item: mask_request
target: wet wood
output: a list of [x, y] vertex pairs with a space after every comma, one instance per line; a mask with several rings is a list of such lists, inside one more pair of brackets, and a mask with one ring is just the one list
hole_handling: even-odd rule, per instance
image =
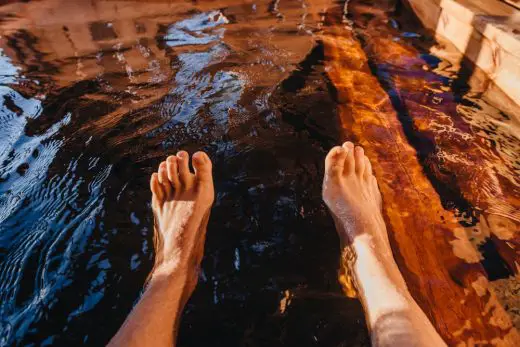
[[[414, 140], [416, 148], [422, 151], [422, 163], [426, 173], [441, 191], [450, 186], [450, 194], [456, 199], [462, 199], [462, 206], [451, 208], [455, 211], [461, 209], [478, 221], [467, 228], [468, 236], [475, 240], [474, 245], [482, 248], [485, 243], [492, 243], [498, 258], [494, 260], [496, 268], [486, 270], [491, 279], [511, 277], [510, 282], [519, 280], [512, 277], [520, 268], [520, 181], [515, 173], [517, 168], [505, 163], [513, 163], [515, 159], [508, 154], [509, 150], [516, 151], [517, 127], [505, 118], [488, 119], [494, 115], [482, 111], [468, 114], [451, 88], [462, 76], [457, 74], [448, 79], [439, 71], [431, 70], [413, 46], [392, 40], [398, 34], [387, 24], [387, 16], [376, 16], [369, 22], [362, 19], [364, 14], [374, 12], [368, 7], [358, 5], [355, 1], [351, 9], [358, 33], [380, 80], [384, 83], [387, 93], [394, 96], [394, 106], [411, 121], [408, 137]], [[495, 133], [496, 125], [500, 123], [501, 133]], [[409, 18], [402, 17], [399, 22], [408, 22]]]
[[479, 262], [480, 257], [469, 242], [464, 230], [457, 222], [452, 212], [445, 210], [438, 194], [425, 174], [416, 151], [409, 143], [400, 120], [388, 95], [370, 69], [365, 51], [350, 31], [341, 24], [341, 16], [329, 16], [328, 25], [322, 37], [325, 46], [327, 71], [337, 90], [342, 127], [346, 139], [352, 140], [364, 146], [368, 155], [372, 160], [384, 199], [384, 212], [393, 246], [394, 254], [411, 292], [446, 341], [453, 345], [496, 344], [514, 346], [520, 338], [509, 317], [490, 288], [483, 269]]
[[509, 4], [519, 9], [520, 9], [520, 0], [502, 0]]
[[[425, 310], [445, 339], [451, 343], [513, 345], [518, 335], [487, 282], [478, 254], [469, 241], [465, 230], [458, 223], [452, 212], [444, 209], [439, 195], [426, 175], [416, 149], [411, 146], [388, 94], [370, 70], [365, 51], [351, 31], [344, 29], [339, 15], [333, 11], [322, 39], [326, 49], [329, 76], [337, 90], [344, 137], [362, 144], [373, 161], [385, 201], [385, 213], [396, 257], [414, 296]], [[157, 21], [140, 21], [140, 31], [136, 32], [133, 17], [137, 11], [156, 17], [164, 13], [164, 23], [168, 24], [185, 15], [186, 7], [164, 1], [163, 5], [148, 8], [143, 4], [108, 1], [101, 3], [81, 3], [85, 8], [83, 20], [67, 19], [69, 2], [64, 1], [62, 6], [48, 9], [48, 3], [12, 4], [23, 9], [27, 6], [37, 6], [35, 10], [25, 13], [18, 19], [3, 23], [4, 34], [30, 27], [47, 62], [62, 61], [61, 73], [54, 76], [55, 88], [63, 88], [94, 77], [102, 72], [107, 76], [121, 74], [123, 65], [131, 68], [135, 85], [150, 78], [147, 61], [134, 45], [141, 39], [155, 42], [158, 32]], [[496, 162], [482, 159], [472, 146], [465, 145], [463, 138], [448, 138], [431, 131], [434, 125], [446, 125], [445, 120], [457, 118], [455, 103], [447, 94], [431, 92], [436, 86], [437, 81], [416, 79], [407, 72], [417, 68], [416, 51], [404, 48], [387, 37], [387, 33], [376, 32], [365, 36], [366, 48], [375, 63], [390, 62], [401, 69], [389, 71], [417, 131], [423, 137], [437, 146], [451, 145], [459, 153], [468, 152], [476, 165], [459, 167], [459, 162], [431, 162], [431, 167], [451, 175], [435, 176], [442, 182], [459, 187], [462, 196], [473, 205], [484, 211], [482, 223], [492, 236], [499, 252], [514, 271], [518, 257], [516, 249], [509, 246], [518, 242], [517, 233], [507, 234], [518, 225], [508, 223], [516, 214], [518, 203], [516, 189], [489, 170]], [[169, 90], [167, 84], [140, 91], [140, 100], [101, 117], [88, 125], [101, 129], [112, 128], [126, 115], [136, 116], [130, 111], [153, 104]], [[284, 47], [291, 44], [291, 66], [302, 60], [314, 42], [306, 36], [296, 36], [291, 30], [293, 23], [287, 29], [287, 36], [277, 36], [266, 51], [275, 52], [275, 46]], [[88, 28], [90, 21], [110, 21], [119, 38], [94, 41]], [[102, 62], [103, 70], [93, 57], [105, 45], [109, 47], [117, 43], [125, 50], [125, 61], [116, 61], [116, 57], [107, 55]], [[272, 76], [252, 61], [243, 74], [265, 75], [266, 82], [260, 77], [253, 78], [258, 88], [272, 86]], [[319, 17], [329, 5], [328, 1], [312, 1], [305, 16]], [[242, 52], [242, 40], [252, 40], [250, 36], [228, 35], [225, 42], [237, 52]], [[162, 66], [168, 64], [169, 56], [155, 45], [144, 45]], [[217, 1], [198, 3], [198, 10], [215, 9]], [[273, 66], [283, 65], [279, 60], [288, 60], [287, 56], [272, 54]], [[239, 0], [235, 8], [226, 7], [226, 13], [232, 15], [241, 10]], [[265, 17], [265, 28], [278, 22], [277, 17]], [[433, 97], [442, 97], [444, 108], [439, 111]], [[501, 196], [493, 195], [496, 179], [500, 187]], [[148, 122], [140, 131], [147, 133], [153, 125]], [[127, 86], [110, 79], [114, 88]], [[117, 142], [126, 141], [130, 135], [120, 135]], [[280, 15], [289, 4], [282, 1]], [[269, 13], [265, 3], [258, 11]], [[288, 72], [278, 73], [281, 81]], [[171, 78], [175, 72], [167, 69], [170, 74], [164, 78]], [[32, 12], [39, 15], [27, 21]], [[246, 24], [238, 30], [248, 31]], [[478, 190], [490, 186], [492, 190]], [[509, 215], [504, 221], [501, 214]], [[382, 36], [372, 41], [368, 39]], [[63, 30], [64, 22], [68, 28]]]
[[520, 88], [518, 82], [520, 78], [520, 44], [519, 25], [520, 11], [497, 0], [450, 0], [438, 1], [406, 0], [409, 6], [415, 13], [425, 27], [433, 31], [436, 36], [451, 42], [464, 54], [466, 58], [484, 71], [490, 80], [518, 105], [520, 105]]
[[[445, 77], [429, 69], [414, 47], [391, 40], [397, 34], [386, 24], [387, 18], [383, 15], [367, 24], [362, 18], [363, 13], [374, 13], [369, 7], [353, 4], [352, 9], [360, 36], [365, 44], [364, 48], [377, 68], [377, 72], [387, 85], [387, 92], [397, 97], [395, 101], [401, 109], [413, 122], [412, 136], [418, 137], [420, 142], [427, 143], [429, 152], [424, 159], [428, 174], [443, 185], [457, 187], [453, 194], [460, 196], [478, 211], [480, 218], [485, 218], [485, 229], [496, 236], [497, 246], [507, 261], [511, 272], [517, 273], [520, 268], [520, 189], [514, 168], [506, 166], [504, 162], [514, 161], [514, 158], [503, 158], [506, 154], [491, 145], [492, 141], [501, 141], [503, 146], [515, 147], [506, 140], [499, 140], [486, 130], [486, 120], [478, 119], [478, 115], [465, 115], [450, 85], [457, 81], [447, 81]], [[518, 130], [513, 124], [507, 134], [503, 134], [502, 138], [515, 139]], [[483, 117], [488, 116], [482, 111]]]

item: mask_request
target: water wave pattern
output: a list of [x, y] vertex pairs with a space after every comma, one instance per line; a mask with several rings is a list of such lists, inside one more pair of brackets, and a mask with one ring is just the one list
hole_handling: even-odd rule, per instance
[[[457, 103], [456, 110], [457, 117], [464, 122], [456, 124], [450, 117], [437, 117], [443, 121], [431, 120], [429, 125], [435, 132], [437, 138], [446, 137], [449, 141], [445, 141], [448, 149], [439, 148], [438, 153], [438, 158], [452, 163], [454, 167], [465, 167], [472, 169], [467, 172], [468, 182], [475, 182], [473, 190], [478, 193], [478, 204], [473, 207], [486, 214], [491, 214], [507, 218], [515, 223], [520, 223], [520, 211], [516, 197], [520, 195], [520, 162], [517, 157], [520, 150], [520, 141], [518, 124], [508, 116], [481, 98], [478, 93], [469, 93], [462, 96], [462, 100]], [[439, 59], [436, 63], [441, 63], [434, 69], [435, 73], [446, 78], [447, 84], [451, 85], [458, 78], [451, 64]], [[475, 164], [475, 157], [471, 158], [464, 152], [457, 153], [449, 152], [450, 141], [458, 143], [469, 143], [478, 155], [479, 164]], [[439, 103], [443, 102], [442, 98], [438, 98]], [[504, 199], [504, 195], [508, 195], [508, 199]]]
[[225, 29], [217, 27], [230, 22], [220, 11], [206, 12], [176, 23], [169, 27], [164, 38], [168, 46], [173, 48], [188, 45], [211, 45], [206, 50], [194, 52], [179, 52], [177, 56], [178, 68], [172, 88], [163, 106], [164, 116], [172, 120], [165, 125], [166, 129], [173, 124], [181, 123], [186, 124], [192, 121], [199, 115], [205, 105], [209, 106], [209, 113], [213, 118], [214, 123], [225, 127], [228, 120], [228, 115], [231, 109], [235, 108], [240, 97], [244, 86], [243, 78], [236, 72], [221, 70], [214, 73], [207, 71], [210, 67], [224, 61], [230, 53], [229, 48], [219, 41], [224, 37]]
[[1, 70], [0, 79], [0, 84], [16, 84], [19, 77], [19, 72], [20, 68], [13, 65], [11, 59], [5, 55], [3, 49], [0, 49], [0, 72]]
[[[27, 98], [8, 86], [2, 85], [0, 89], [2, 104], [0, 111], [0, 241], [1, 251], [0, 259], [0, 346], [10, 345], [24, 334], [32, 322], [39, 319], [54, 303], [54, 295], [72, 282], [69, 276], [74, 255], [82, 252], [95, 225], [94, 218], [101, 212], [104, 200], [102, 185], [112, 170], [110, 165], [100, 168], [90, 182], [85, 181], [77, 171], [78, 163], [85, 159], [81, 155], [69, 163], [64, 175], [53, 175], [49, 173], [49, 168], [56, 158], [65, 141], [58, 133], [71, 122], [71, 113], [66, 113], [64, 117], [37, 134], [31, 135], [26, 134], [27, 123], [36, 121], [42, 115], [42, 101], [34, 98]], [[88, 198], [80, 197], [79, 188], [88, 182]], [[94, 299], [86, 297], [88, 304], [75, 310], [84, 310], [94, 303]], [[96, 167], [95, 158], [90, 158], [90, 169]], [[7, 72], [18, 71], [12, 65]], [[8, 64], [11, 60], [3, 59], [2, 64]], [[10, 79], [4, 82], [12, 83], [16, 80]]]
[[[105, 345], [121, 325], [140, 294], [153, 263], [153, 218], [150, 208], [149, 176], [163, 159], [181, 149], [189, 151], [204, 150], [212, 157], [217, 195], [209, 226], [200, 284], [184, 311], [178, 344], [186, 346], [370, 345], [360, 303], [344, 299], [337, 283], [337, 235], [320, 197], [324, 157], [330, 148], [351, 133], [338, 125], [336, 92], [325, 70], [326, 49], [313, 35], [320, 32], [330, 17], [313, 2], [300, 1], [210, 2], [158, 2], [96, 1], [56, 2], [46, 0], [6, 5], [27, 8], [7, 21], [12, 31], [0, 55], [0, 158], [0, 345]], [[471, 158], [463, 151], [449, 150], [453, 141], [472, 143], [479, 137], [447, 116], [427, 124], [446, 144], [435, 152], [443, 162], [471, 166]], [[517, 148], [498, 141], [503, 160], [513, 160]], [[515, 182], [511, 165], [499, 174]], [[499, 119], [497, 137], [503, 140], [504, 123]], [[478, 108], [469, 104], [468, 113]], [[484, 194], [492, 194], [493, 185]]]
[[229, 24], [229, 20], [221, 13], [223, 12], [216, 10], [218, 11], [205, 12], [184, 20], [175, 23], [169, 27], [166, 34], [163, 38], [170, 47], [176, 47], [190, 45], [205, 45], [217, 41], [223, 37], [225, 30], [224, 28], [220, 28], [211, 32], [208, 32], [209, 29], [213, 29], [220, 25]]
[[[49, 312], [59, 311], [71, 289], [78, 285], [78, 261], [86, 256], [88, 260], [84, 271], [93, 271], [96, 275], [84, 286], [84, 295], [79, 295], [69, 304], [67, 317], [63, 317], [62, 333], [88, 312], [96, 308], [106, 295], [107, 283], [112, 275], [112, 257], [107, 256], [108, 234], [97, 235], [95, 241], [92, 234], [104, 230], [106, 214], [107, 179], [118, 175], [114, 165], [96, 153], [103, 134], [100, 127], [82, 143], [70, 135], [82, 136], [75, 128], [71, 134], [67, 127], [75, 126], [83, 105], [96, 104], [103, 105], [109, 94], [134, 95], [139, 91], [139, 70], [132, 68], [131, 52], [116, 43], [110, 56], [101, 52], [95, 57], [98, 65], [113, 61], [120, 65], [123, 72], [120, 80], [125, 82], [113, 88], [114, 72], [102, 69], [93, 76], [93, 90], [70, 89], [77, 95], [61, 108], [67, 110], [69, 104], [79, 106], [81, 110], [59, 111], [62, 116], [49, 123], [49, 110], [45, 110], [41, 100], [26, 97], [7, 86], [0, 87], [4, 102], [0, 110], [1, 140], [0, 191], [2, 195], [0, 202], [0, 314], [0, 346], [16, 344], [34, 334], [34, 326], [47, 321]], [[239, 72], [217, 68], [232, 52], [222, 41], [226, 29], [220, 26], [230, 23], [220, 10], [202, 13], [170, 25], [161, 41], [165, 42], [174, 57], [171, 68], [176, 71], [172, 80], [167, 82], [163, 69], [151, 60], [146, 70], [150, 72], [150, 83], [170, 85], [161, 101], [148, 107], [159, 112], [155, 115], [164, 118], [163, 125], [147, 133], [146, 138], [160, 137], [172, 132], [163, 143], [163, 147], [173, 147], [179, 143], [178, 132], [173, 129], [183, 124], [183, 138], [198, 139], [210, 130], [213, 137], [220, 137], [228, 131], [229, 112], [237, 108], [245, 86], [244, 78]], [[137, 270], [143, 261], [142, 255], [149, 257], [149, 244], [142, 238], [141, 254], [132, 254], [130, 270]], [[238, 154], [232, 142], [220, 143], [216, 153], [222, 155]], [[142, 236], [150, 236], [148, 227], [141, 226], [142, 214], [130, 213], [131, 223], [142, 229]], [[145, 58], [151, 58], [149, 45], [139, 41], [135, 49]], [[127, 189], [129, 182], [123, 182], [114, 201], [120, 201], [121, 195], [134, 194]], [[58, 336], [50, 331], [43, 344], [55, 344]], [[86, 94], [97, 89], [101, 97], [97, 101]], [[26, 131], [39, 121], [43, 113], [46, 119], [34, 127], [37, 131]], [[202, 46], [197, 50], [184, 50], [185, 46]], [[115, 123], [105, 117], [106, 125]], [[13, 76], [20, 69], [12, 67]], [[129, 136], [128, 140], [135, 140], [137, 136]], [[88, 340], [90, 334], [85, 334], [84, 341]], [[120, 119], [124, 120], [127, 114], [123, 113]], [[89, 75], [82, 73], [80, 77], [85, 78]], [[67, 153], [75, 148], [71, 156]]]

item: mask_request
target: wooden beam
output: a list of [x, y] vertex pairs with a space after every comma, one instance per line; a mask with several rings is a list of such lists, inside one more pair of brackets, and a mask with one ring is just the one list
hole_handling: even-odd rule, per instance
[[467, 345], [496, 343], [513, 347], [520, 338], [509, 317], [489, 286], [483, 269], [479, 262], [480, 257], [468, 240], [464, 229], [459, 225], [450, 211], [445, 210], [438, 194], [425, 174], [415, 149], [410, 145], [390, 98], [371, 71], [365, 52], [350, 30], [346, 29], [341, 22], [341, 14], [337, 14], [336, 18], [330, 18], [321, 38], [325, 47], [325, 63], [328, 74], [337, 91], [339, 113], [344, 137], [364, 146], [367, 155], [371, 158], [384, 200], [384, 213], [396, 259], [413, 296], [429, 317], [445, 340], [451, 345], [463, 344]]

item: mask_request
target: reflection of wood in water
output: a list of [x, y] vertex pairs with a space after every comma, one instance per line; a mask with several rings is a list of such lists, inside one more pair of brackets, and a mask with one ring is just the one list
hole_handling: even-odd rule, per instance
[[[331, 24], [322, 38], [325, 44], [330, 78], [337, 88], [342, 125], [345, 136], [362, 144], [371, 158], [385, 199], [385, 213], [399, 265], [414, 296], [448, 342], [482, 343], [497, 342], [509, 343], [519, 336], [488, 285], [479, 257], [451, 213], [444, 210], [438, 194], [425, 176], [416, 150], [409, 145], [401, 123], [387, 94], [370, 71], [364, 51], [350, 31]], [[10, 4], [20, 10], [20, 18], [2, 23], [3, 38], [16, 35], [25, 27], [36, 40], [37, 53], [30, 51], [31, 45], [20, 47], [20, 52], [9, 51], [9, 45], [3, 44], [9, 56], [20, 57], [17, 65], [30, 66], [45, 73], [46, 68], [55, 67], [58, 72], [53, 74], [49, 93], [64, 93], [69, 88], [82, 87], [81, 81], [95, 80], [108, 89], [106, 94], [95, 91], [90, 95], [79, 94], [86, 103], [100, 101], [113, 104], [115, 95], [122, 97], [116, 109], [86, 123], [85, 127], [96, 130], [114, 129], [125, 117], [141, 123], [143, 127], [119, 130], [111, 146], [148, 132], [156, 126], [146, 114], [139, 115], [136, 111], [150, 106], [166, 95], [170, 87], [166, 82], [176, 73], [170, 62], [182, 49], [173, 52], [160, 46], [157, 41], [161, 28], [185, 17], [193, 5], [166, 1], [154, 2], [153, 6], [142, 3], [120, 1], [86, 2], [57, 1]], [[241, 73], [250, 88], [270, 88], [289, 73], [279, 71], [278, 66], [290, 67], [302, 60], [312, 46], [313, 40], [304, 35], [295, 35], [294, 28], [299, 24], [278, 21], [291, 10], [286, 1], [271, 9], [274, 15], [227, 27], [228, 33], [224, 39], [235, 55], [227, 60], [228, 65], [214, 67]], [[424, 91], [430, 87], [424, 79], [410, 80], [397, 76], [395, 80], [398, 91], [418, 91], [407, 102], [414, 124], [426, 139], [461, 150], [473, 151], [475, 146], [457, 147], [452, 138], [444, 139], [429, 131], [429, 123], [434, 116], [440, 122], [440, 114], [435, 112], [425, 113], [422, 106]], [[494, 182], [488, 170], [473, 176], [471, 167], [462, 168], [448, 162], [443, 169], [455, 173], [455, 182], [468, 202], [484, 210], [492, 207], [491, 195], [480, 196], [475, 189], [483, 182]], [[375, 59], [393, 61], [396, 55], [385, 55], [392, 51], [405, 57], [416, 55], [377, 32], [369, 32], [365, 39], [375, 38]], [[225, 14], [231, 18], [252, 3], [238, 1], [211, 1], [198, 3], [195, 8], [202, 11], [226, 6]], [[310, 2], [301, 25], [315, 23], [330, 2]], [[276, 25], [285, 33], [270, 37], [248, 35], [259, 32], [258, 26], [269, 28]], [[506, 185], [501, 196], [510, 206], [518, 206], [514, 196]], [[262, 64], [257, 61], [259, 54], [246, 51], [252, 46], [271, 55], [260, 56], [271, 64]], [[258, 13], [268, 13], [268, 1], [259, 4]], [[488, 217], [487, 223], [493, 231], [500, 222]], [[487, 167], [477, 152], [471, 157], [483, 167]], [[80, 5], [84, 16], [72, 18], [69, 14], [78, 12]], [[499, 232], [495, 232], [500, 247], [505, 245]], [[511, 266], [516, 258], [505, 257]], [[16, 12], [16, 9], [3, 7], [6, 12]], [[155, 77], [160, 78], [157, 83], [148, 83]], [[32, 61], [33, 57], [39, 57], [42, 61]], [[498, 248], [503, 255], [507, 248]], [[450, 110], [449, 116], [455, 116], [454, 110]], [[30, 57], [24, 62], [22, 56]], [[292, 52], [290, 56], [281, 53]]]
[[461, 210], [467, 209], [479, 223], [467, 230], [482, 251], [483, 262], [489, 279], [505, 278], [518, 273], [520, 249], [520, 194], [518, 178], [515, 174], [514, 158], [504, 153], [504, 147], [515, 150], [517, 140], [513, 127], [498, 123], [504, 130], [496, 136], [489, 135], [498, 127], [485, 119], [479, 120], [476, 114], [465, 114], [463, 109], [455, 99], [454, 93], [446, 83], [446, 79], [428, 70], [419, 53], [411, 45], [404, 45], [391, 39], [397, 34], [384, 24], [387, 16], [379, 16], [369, 22], [363, 20], [363, 15], [372, 11], [365, 7], [353, 7], [357, 30], [387, 92], [394, 96], [394, 107], [411, 121], [405, 130], [410, 141], [421, 151], [423, 165], [441, 196], [451, 195], [455, 199], [462, 200]]
[[[514, 167], [509, 168], [502, 158], [489, 142], [484, 132], [467, 123], [459, 114], [458, 104], [452, 91], [444, 84], [445, 79], [432, 72], [424, 71], [424, 62], [414, 48], [395, 42], [388, 26], [384, 25], [385, 17], [365, 23], [361, 18], [362, 10], [356, 12], [356, 21], [362, 29], [358, 30], [373, 63], [380, 68], [388, 91], [396, 95], [395, 103], [399, 111], [410, 117], [413, 123], [413, 129], [407, 129], [417, 138], [416, 142], [422, 142], [432, 148], [417, 148], [432, 152], [423, 155], [430, 174], [444, 186], [455, 187], [456, 192], [472, 206], [485, 214], [487, 227], [500, 240], [509, 241], [511, 245], [520, 246], [520, 190]], [[520, 253], [520, 249], [500, 245], [512, 273], [517, 271], [516, 261]], [[502, 135], [515, 139], [514, 132]]]
[[[411, 147], [390, 99], [375, 77], [371, 73], [364, 50], [349, 31], [335, 24], [331, 24], [322, 37], [325, 44], [327, 65], [330, 77], [337, 89], [340, 115], [345, 136], [363, 145], [372, 161], [383, 194], [385, 215], [394, 247], [396, 258], [413, 295], [431, 319], [443, 337], [450, 343], [484, 344], [489, 343], [512, 345], [520, 338], [510, 319], [488, 285], [484, 270], [479, 263], [480, 257], [470, 243], [463, 228], [458, 224], [452, 213], [445, 210], [438, 194], [425, 175], [415, 149]], [[378, 46], [382, 51], [391, 50], [389, 46]], [[333, 23], [339, 22], [337, 17]]]
[[[18, 18], [2, 23], [1, 46], [7, 55], [16, 59], [12, 62], [28, 71], [30, 76], [42, 82], [33, 88], [46, 94], [46, 100], [57, 98], [64, 105], [79, 115], [81, 111], [95, 105], [101, 105], [111, 112], [105, 112], [82, 125], [80, 130], [90, 129], [99, 133], [116, 125], [132, 111], [149, 106], [165, 95], [168, 89], [165, 81], [171, 78], [173, 71], [169, 68], [170, 60], [163, 50], [159, 49], [155, 41], [159, 22], [169, 23], [174, 17], [171, 4], [161, 4], [148, 7], [144, 4], [89, 2], [48, 1], [44, 2], [18, 3], [0, 7], [3, 13], [19, 13]], [[156, 124], [141, 127], [130, 135], [121, 134], [116, 141], [124, 142], [126, 137], [145, 133]], [[63, 100], [61, 94], [70, 96]], [[81, 16], [71, 15], [81, 12]]]
[[[208, 50], [208, 45], [199, 46], [171, 47], [164, 43], [163, 37], [169, 25], [188, 18], [194, 14], [222, 8], [225, 16], [251, 16], [252, 22], [234, 23], [226, 27], [226, 33], [221, 42], [228, 46], [233, 55], [226, 58], [226, 66], [217, 64], [208, 68], [213, 74], [223, 69], [239, 73], [248, 88], [271, 88], [285, 78], [311, 49], [314, 43], [311, 35], [295, 35], [294, 27], [314, 31], [320, 18], [320, 12], [329, 1], [316, 1], [308, 9], [297, 3], [283, 3], [276, 9], [287, 17], [284, 21], [273, 15], [267, 15], [270, 1], [256, 2], [256, 14], [250, 15], [253, 3], [235, 0], [215, 2], [207, 1], [195, 4], [172, 1], [153, 1], [153, 5], [134, 1], [91, 1], [73, 2], [61, 0], [11, 4], [0, 7], [0, 14], [20, 13], [18, 17], [1, 23], [0, 47], [4, 49], [7, 56], [14, 58], [13, 63], [29, 72], [28, 76], [33, 77], [41, 82], [26, 94], [45, 93], [47, 101], [57, 99], [62, 103], [61, 94], [67, 94], [67, 107], [79, 114], [93, 105], [102, 105], [111, 112], [103, 112], [82, 125], [80, 131], [105, 132], [129, 118], [142, 124], [136, 129], [122, 129], [115, 138], [110, 139], [112, 145], [118, 145], [158, 127], [157, 122], [145, 121], [152, 110], [176, 85], [171, 83], [179, 68], [177, 57], [183, 53]], [[95, 86], [91, 92], [85, 93], [88, 82]], [[234, 122], [232, 115], [234, 111], [230, 110], [230, 122]], [[81, 16], [72, 15], [80, 12]], [[250, 53], [252, 47], [257, 49]]]

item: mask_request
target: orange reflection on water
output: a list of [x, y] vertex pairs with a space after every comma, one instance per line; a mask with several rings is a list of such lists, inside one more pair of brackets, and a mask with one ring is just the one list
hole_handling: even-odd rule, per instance
[[[350, 28], [330, 1], [228, 1], [52, 1], [16, 2], [0, 7], [1, 53], [14, 77], [4, 76], [7, 87], [17, 91], [6, 98], [2, 122], [13, 127], [22, 140], [9, 142], [0, 189], [21, 194], [0, 215], [11, 223], [2, 236], [1, 307], [16, 334], [8, 331], [11, 339], [24, 339], [34, 320], [48, 330], [32, 329], [41, 335], [76, 327], [75, 333], [89, 338], [84, 317], [107, 317], [106, 311], [116, 315], [98, 335], [106, 339], [117, 329], [136, 296], [150, 260], [149, 239], [148, 176], [162, 158], [179, 148], [208, 150], [216, 162], [216, 181], [220, 194], [212, 219], [203, 283], [183, 324], [190, 343], [215, 340], [248, 343], [303, 341], [314, 344], [323, 335], [325, 345], [366, 341], [359, 304], [341, 297], [334, 280], [337, 239], [319, 195], [323, 157], [331, 145], [347, 138], [363, 145], [371, 159], [384, 197], [385, 215], [397, 260], [415, 298], [449, 343], [510, 343], [519, 337], [485, 277], [493, 277], [476, 247], [490, 246], [506, 264], [504, 278], [518, 270], [518, 136], [497, 109], [480, 112], [486, 105], [481, 99], [458, 96], [441, 77], [447, 71], [434, 71], [420, 54], [428, 51], [408, 45], [399, 31], [390, 29], [393, 1], [350, 1], [354, 28]], [[88, 257], [88, 271], [73, 273], [74, 264], [59, 249], [41, 263], [38, 237], [58, 238], [62, 230], [81, 230], [80, 225], [63, 223], [71, 216], [91, 226], [93, 234], [81, 234], [66, 245], [73, 257]], [[31, 269], [23, 267], [32, 255], [36, 270], [64, 261], [54, 286], [34, 287]], [[53, 312], [43, 301], [67, 303]], [[342, 138], [336, 138], [336, 99]], [[104, 300], [97, 306], [83, 297]], [[14, 268], [27, 276], [21, 281]], [[19, 300], [19, 291], [30, 299]], [[73, 248], [86, 243], [90, 249]], [[39, 179], [30, 180], [37, 169]]]
[[[423, 75], [414, 79], [413, 67], [419, 59], [417, 53], [408, 49], [385, 30], [389, 25], [384, 11], [379, 11], [365, 2], [351, 2], [350, 12], [359, 28], [357, 35], [342, 26], [338, 17], [329, 19], [332, 24], [326, 29], [322, 38], [326, 49], [326, 63], [331, 80], [337, 89], [342, 126], [346, 138], [361, 143], [372, 160], [384, 199], [384, 210], [394, 247], [394, 252], [409, 287], [415, 298], [432, 319], [444, 338], [451, 343], [492, 343], [502, 345], [514, 345], [520, 338], [509, 317], [486, 280], [486, 273], [480, 263], [481, 256], [471, 244], [464, 228], [459, 224], [455, 214], [445, 206], [425, 169], [438, 163], [420, 162], [422, 150], [427, 149], [430, 142], [442, 138], [443, 132], [431, 126], [432, 121], [440, 124], [447, 118], [427, 110], [423, 102], [434, 85]], [[449, 164], [449, 157], [441, 161], [445, 165], [440, 170], [450, 178], [445, 184], [458, 186], [467, 200], [473, 203], [482, 201], [480, 192], [487, 187], [480, 181], [479, 190], [471, 189], [476, 176], [472, 171], [482, 172], [477, 163], [486, 163], [479, 149], [463, 141], [464, 137], [451, 136], [448, 140], [435, 141], [433, 145], [477, 160], [467, 169], [459, 162]], [[392, 70], [383, 76], [397, 76], [389, 81], [395, 90], [385, 89], [373, 71], [380, 71], [377, 63]], [[389, 96], [395, 97], [395, 92], [404, 99], [410, 114], [405, 116]], [[513, 189], [507, 199], [505, 193], [500, 201], [514, 205], [518, 196]], [[417, 148], [411, 147], [415, 140], [411, 136], [421, 136]], [[453, 176], [469, 183], [460, 184], [451, 180]], [[372, 27], [357, 19], [356, 15], [368, 22]], [[414, 109], [414, 96], [420, 98]], [[449, 129], [449, 133], [457, 134], [457, 129]], [[447, 105], [455, 111], [456, 103]], [[409, 125], [407, 117], [411, 117], [414, 123]], [[365, 48], [358, 42], [357, 37], [361, 38]], [[448, 121], [456, 118], [452, 112]]]

